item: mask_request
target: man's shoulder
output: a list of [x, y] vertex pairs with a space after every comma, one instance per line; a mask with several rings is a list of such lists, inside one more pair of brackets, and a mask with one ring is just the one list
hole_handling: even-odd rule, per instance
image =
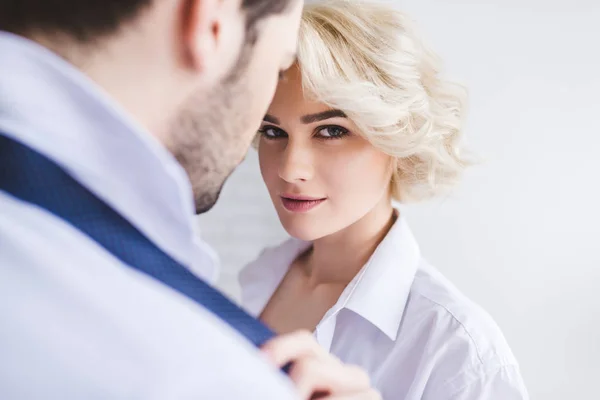
[[254, 348], [217, 318], [185, 297], [158, 282], [123, 265], [111, 255], [76, 230], [44, 211], [0, 192], [0, 299], [0, 325], [7, 328], [1, 333], [0, 350], [5, 368], [0, 367], [0, 398], [132, 398], [179, 398], [184, 397], [215, 398], [285, 398], [291, 391], [283, 378], [260, 358]]

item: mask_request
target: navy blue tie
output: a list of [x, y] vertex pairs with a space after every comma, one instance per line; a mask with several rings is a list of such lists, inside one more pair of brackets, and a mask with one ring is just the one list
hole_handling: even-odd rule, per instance
[[259, 321], [252, 317], [216, 290], [198, 278], [160, 249], [124, 218], [74, 179], [58, 165], [40, 153], [0, 133], [0, 189], [24, 201], [37, 205], [66, 221], [91, 238], [127, 265], [154, 278], [187, 296], [215, 314], [257, 346], [261, 346], [275, 334]]

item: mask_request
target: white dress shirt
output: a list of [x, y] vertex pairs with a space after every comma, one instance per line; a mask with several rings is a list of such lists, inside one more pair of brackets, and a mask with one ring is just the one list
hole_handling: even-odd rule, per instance
[[[346, 363], [358, 365], [367, 370], [375, 387], [381, 392], [385, 400], [521, 400], [529, 399], [519, 371], [518, 364], [498, 327], [488, 314], [462, 294], [434, 268], [422, 258], [417, 244], [405, 220], [400, 217], [363, 268], [345, 289], [337, 302], [325, 315], [314, 332], [319, 343]], [[256, 317], [261, 313], [296, 257], [307, 249], [310, 243], [291, 239], [277, 247], [266, 250], [242, 271], [240, 278], [243, 306]]]
[[[21, 201], [0, 190], [0, 399], [42, 399], [290, 399], [294, 397], [291, 385], [276, 369], [265, 362], [251, 344], [206, 310], [178, 292], [123, 264], [96, 243], [64, 221], [40, 208]], [[196, 242], [193, 227], [193, 205], [190, 185], [182, 168], [161, 145], [126, 116], [91, 80], [48, 50], [23, 38], [0, 31], [0, 131], [46, 155], [71, 173], [77, 180], [118, 211], [172, 257], [209, 280], [214, 274], [214, 256], [205, 244]]]

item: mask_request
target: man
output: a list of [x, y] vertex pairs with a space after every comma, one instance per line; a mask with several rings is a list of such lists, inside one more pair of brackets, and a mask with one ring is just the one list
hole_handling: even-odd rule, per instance
[[[263, 347], [264, 356], [215, 314], [219, 308], [204, 307], [192, 289], [203, 286], [175, 267], [193, 268], [211, 258], [195, 246], [191, 215], [211, 208], [225, 179], [242, 159], [275, 89], [278, 73], [293, 64], [302, 1], [289, 0], [0, 0], [0, 399], [102, 399], [139, 398], [274, 399], [309, 398], [315, 393], [338, 398], [376, 398], [364, 374], [329, 357], [304, 333], [273, 339]], [[205, 299], [227, 306], [209, 287]], [[290, 381], [277, 370], [291, 363]]]

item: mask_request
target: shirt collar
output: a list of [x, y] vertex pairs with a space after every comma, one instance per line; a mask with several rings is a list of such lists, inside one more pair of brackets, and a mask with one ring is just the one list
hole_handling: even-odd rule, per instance
[[418, 245], [404, 217], [400, 216], [361, 271], [347, 287], [341, 297], [337, 305], [354, 312], [386, 334], [391, 340], [395, 340], [404, 312], [412, 284], [417, 271], [421, 255]]
[[[368, 261], [353, 280], [349, 283], [336, 303], [323, 318], [322, 323], [343, 309], [350, 310], [387, 335], [391, 340], [395, 340], [414, 278], [419, 265], [421, 254], [417, 243], [404, 217], [396, 210], [398, 217], [394, 224]], [[295, 258], [309, 247], [310, 243], [294, 239], [290, 239], [279, 246], [264, 250], [259, 257], [242, 270], [239, 279], [242, 290], [242, 303], [249, 312], [256, 316], [262, 311], [280, 283]]]
[[290, 238], [283, 243], [275, 247], [264, 249], [255, 261], [251, 262], [243, 268], [238, 277], [241, 289], [241, 299], [243, 307], [252, 315], [258, 317], [281, 282], [291, 265], [298, 256], [310, 246], [310, 242], [305, 242], [294, 238]]
[[[194, 245], [193, 208], [191, 186], [185, 173], [172, 155], [153, 137], [135, 122], [96, 84], [70, 64], [47, 49], [27, 39], [4, 32], [0, 33], [0, 131], [46, 155], [71, 173], [73, 177], [118, 211], [162, 249], [182, 264], [192, 267], [199, 253]], [[192, 270], [213, 274], [212, 267], [197, 267]], [[213, 263], [215, 258], [207, 254], [202, 263]]]

